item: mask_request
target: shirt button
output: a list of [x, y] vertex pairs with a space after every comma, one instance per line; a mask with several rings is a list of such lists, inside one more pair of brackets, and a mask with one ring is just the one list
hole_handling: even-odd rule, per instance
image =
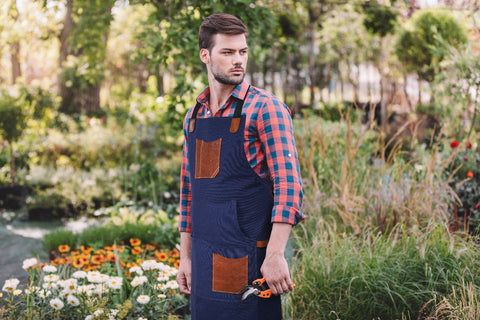
[[292, 156], [290, 152], [288, 155], [288, 157], [291, 157]]

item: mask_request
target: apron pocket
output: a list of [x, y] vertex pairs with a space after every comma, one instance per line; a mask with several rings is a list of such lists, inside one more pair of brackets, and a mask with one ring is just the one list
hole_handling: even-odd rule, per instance
[[221, 146], [222, 138], [216, 140], [211, 142], [207, 142], [196, 138], [195, 170], [195, 179], [210, 178], [208, 179], [215, 178], [219, 171], [219, 166]]
[[245, 286], [248, 285], [248, 255], [241, 258], [227, 258], [219, 254], [213, 253], [212, 287], [212, 291], [236, 294]]

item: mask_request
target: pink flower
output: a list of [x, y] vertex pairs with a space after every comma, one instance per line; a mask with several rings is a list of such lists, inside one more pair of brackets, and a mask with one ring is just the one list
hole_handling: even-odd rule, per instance
[[473, 148], [472, 147], [472, 143], [471, 142], [467, 142], [467, 146], [465, 146], [469, 149]]
[[451, 148], [457, 148], [459, 146], [459, 142], [456, 140], [452, 141], [450, 144]]
[[480, 203], [477, 203], [475, 207], [476, 210], [479, 210], [480, 208]]

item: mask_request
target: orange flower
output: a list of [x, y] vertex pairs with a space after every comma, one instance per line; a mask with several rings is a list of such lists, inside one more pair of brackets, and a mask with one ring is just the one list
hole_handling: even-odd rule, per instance
[[146, 244], [145, 246], [145, 250], [150, 251], [156, 250], [155, 249], [155, 245], [151, 244]]
[[74, 259], [73, 262], [73, 266], [76, 268], [81, 268], [84, 264], [82, 260], [83, 259]]
[[71, 250], [70, 253], [75, 256], [76, 255], [80, 254], [79, 253], [79, 251], [77, 250]]
[[81, 251], [85, 253], [89, 253], [94, 249], [90, 247], [86, 247], [82, 245], [81, 247]]
[[124, 246], [120, 246], [114, 245], [112, 246], [113, 248], [113, 252], [116, 248], [117, 252], [118, 252], [120, 253], [124, 251], [125, 247]]
[[92, 258], [92, 263], [97, 265], [102, 263], [103, 261], [103, 257], [99, 255], [93, 255]]
[[139, 255], [142, 251], [140, 247], [134, 247], [131, 251], [132, 254], [135, 255]]
[[168, 259], [168, 255], [165, 252], [161, 251], [156, 253], [155, 254], [155, 255], [158, 259], [159, 261], [163, 262], [167, 260]]
[[177, 269], [179, 269], [180, 261], [181, 260], [177, 260], [174, 264], [174, 267]]
[[130, 244], [135, 247], [135, 246], [139, 246], [141, 245], [141, 241], [140, 239], [132, 238], [130, 240]]
[[59, 252], [63, 253], [68, 252], [70, 251], [70, 247], [67, 245], [60, 245], [58, 248]]
[[179, 250], [175, 249], [171, 250], [170, 249], [169, 254], [170, 256], [175, 258], [178, 257], [179, 257]]
[[114, 246], [105, 246], [104, 249], [108, 251], [114, 251]]
[[82, 257], [81, 260], [84, 265], [85, 265], [89, 264], [90, 260], [89, 257]]
[[86, 265], [85, 267], [84, 265], [83, 271], [87, 271], [85, 272], [89, 271], [97, 269], [96, 268], [95, 266], [91, 265]]
[[467, 177], [470, 178], [471, 178], [475, 175], [474, 174], [472, 171], [468, 171], [467, 173]]
[[99, 255], [105, 255], [106, 252], [104, 251], [106, 250], [100, 249], [96, 251], [96, 254]]
[[108, 253], [106, 257], [106, 260], [113, 262], [117, 261], [116, 260], [116, 257], [114, 253]]

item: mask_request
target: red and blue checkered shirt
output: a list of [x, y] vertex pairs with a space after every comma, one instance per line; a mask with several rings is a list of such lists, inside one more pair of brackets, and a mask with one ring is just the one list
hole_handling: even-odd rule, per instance
[[[237, 86], [226, 102], [217, 112], [216, 117], [232, 117], [235, 110], [233, 106], [236, 99], [243, 99], [247, 90], [250, 90], [243, 107], [242, 115], [246, 115], [246, 119], [244, 135], [245, 139], [244, 146], [249, 164], [258, 175], [274, 186], [274, 205], [272, 211], [272, 222], [288, 223], [294, 225], [305, 218], [300, 211], [303, 197], [302, 185], [299, 164], [295, 145], [289, 108], [272, 94], [266, 91], [250, 86], [246, 80]], [[181, 170], [181, 186], [179, 232], [191, 232], [191, 221], [190, 217], [191, 197], [190, 170], [188, 160], [188, 141], [187, 137], [188, 123], [192, 113], [193, 107], [186, 115], [183, 128], [185, 137]], [[212, 116], [208, 107], [210, 89], [206, 88], [196, 99], [201, 105], [196, 118], [208, 118]]]

